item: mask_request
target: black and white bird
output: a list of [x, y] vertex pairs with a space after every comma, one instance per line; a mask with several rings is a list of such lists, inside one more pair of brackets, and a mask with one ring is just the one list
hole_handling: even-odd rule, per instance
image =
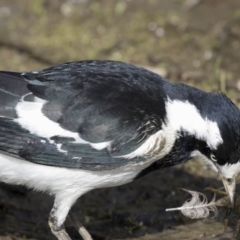
[[[126, 63], [111, 61], [81, 61], [62, 64], [39, 71], [19, 73], [1, 71], [0, 76], [0, 181], [11, 184], [23, 185], [33, 189], [46, 192], [54, 196], [55, 200], [49, 219], [49, 224], [54, 235], [60, 240], [66, 240], [70, 239], [64, 228], [64, 222], [71, 207], [80, 196], [93, 189], [116, 186], [128, 183], [155, 170], [179, 164], [190, 159], [203, 158], [221, 177], [232, 202], [234, 198], [235, 186], [235, 178], [240, 170], [240, 110], [223, 94], [208, 93], [183, 84], [173, 84], [154, 73], [139, 67]], [[90, 235], [85, 235], [84, 239], [91, 239]]]

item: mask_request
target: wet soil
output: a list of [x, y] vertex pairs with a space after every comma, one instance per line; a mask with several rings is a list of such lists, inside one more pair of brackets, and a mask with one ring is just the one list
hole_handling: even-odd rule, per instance
[[[30, 1], [0, 0], [0, 68], [4, 70], [22, 71], [42, 68], [62, 62], [89, 59], [108, 59], [125, 61], [141, 65], [159, 73], [175, 82], [183, 82], [208, 91], [224, 91], [236, 104], [240, 105], [240, 70], [239, 66], [240, 58], [240, 0], [171, 0], [151, 0], [147, 1], [141, 0], [71, 0], [67, 1], [59, 0], [44, 0]], [[223, 234], [223, 226], [221, 222], [225, 211], [220, 210], [219, 217], [213, 220], [193, 220], [187, 219], [178, 212], [165, 212], [166, 208], [180, 206], [189, 196], [178, 188], [184, 188], [201, 191], [207, 186], [222, 187], [221, 183], [215, 174], [203, 167], [197, 162], [190, 162], [173, 168], [157, 171], [134, 182], [120, 187], [95, 190], [81, 197], [70, 212], [84, 223], [95, 239], [139, 239], [143, 240], [168, 239], [230, 239], [236, 218], [233, 214], [227, 234]], [[48, 216], [54, 200], [45, 194], [31, 191], [19, 186], [12, 186], [0, 184], [0, 240], [18, 240], [23, 239], [34, 240], [54, 239], [47, 225]], [[66, 223], [67, 230], [73, 239], [81, 239], [68, 219]]]

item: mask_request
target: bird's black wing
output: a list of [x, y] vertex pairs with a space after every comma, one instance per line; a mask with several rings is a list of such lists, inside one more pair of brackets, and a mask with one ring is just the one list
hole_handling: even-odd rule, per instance
[[167, 83], [161, 77], [144, 69], [128, 64], [109, 61], [82, 61], [84, 62], [67, 63], [36, 72], [27, 72], [23, 74], [4, 72], [0, 72], [0, 150], [35, 163], [53, 166], [99, 170], [112, 169], [126, 164], [130, 162], [144, 161], [150, 157], [149, 153], [131, 154], [143, 145], [150, 137], [160, 130], [166, 113], [164, 101], [166, 97], [162, 89], [162, 84]]

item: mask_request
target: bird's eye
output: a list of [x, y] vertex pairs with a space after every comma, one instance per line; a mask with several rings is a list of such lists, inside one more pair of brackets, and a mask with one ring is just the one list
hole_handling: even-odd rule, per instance
[[210, 154], [210, 157], [212, 161], [216, 162], [217, 160], [214, 154]]

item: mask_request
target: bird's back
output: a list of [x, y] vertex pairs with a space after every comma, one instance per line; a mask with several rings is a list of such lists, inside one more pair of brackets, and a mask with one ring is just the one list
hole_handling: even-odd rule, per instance
[[134, 162], [146, 161], [149, 157], [139, 153], [130, 159], [124, 157], [140, 148], [146, 140], [160, 130], [166, 113], [164, 100], [166, 96], [163, 90], [163, 85], [170, 84], [159, 76], [146, 70], [129, 64], [109, 61], [82, 61], [84, 62], [67, 63], [39, 71], [22, 73], [0, 72], [0, 123], [1, 133], [0, 150], [5, 153], [39, 164], [62, 167], [95, 170], [113, 169]]

